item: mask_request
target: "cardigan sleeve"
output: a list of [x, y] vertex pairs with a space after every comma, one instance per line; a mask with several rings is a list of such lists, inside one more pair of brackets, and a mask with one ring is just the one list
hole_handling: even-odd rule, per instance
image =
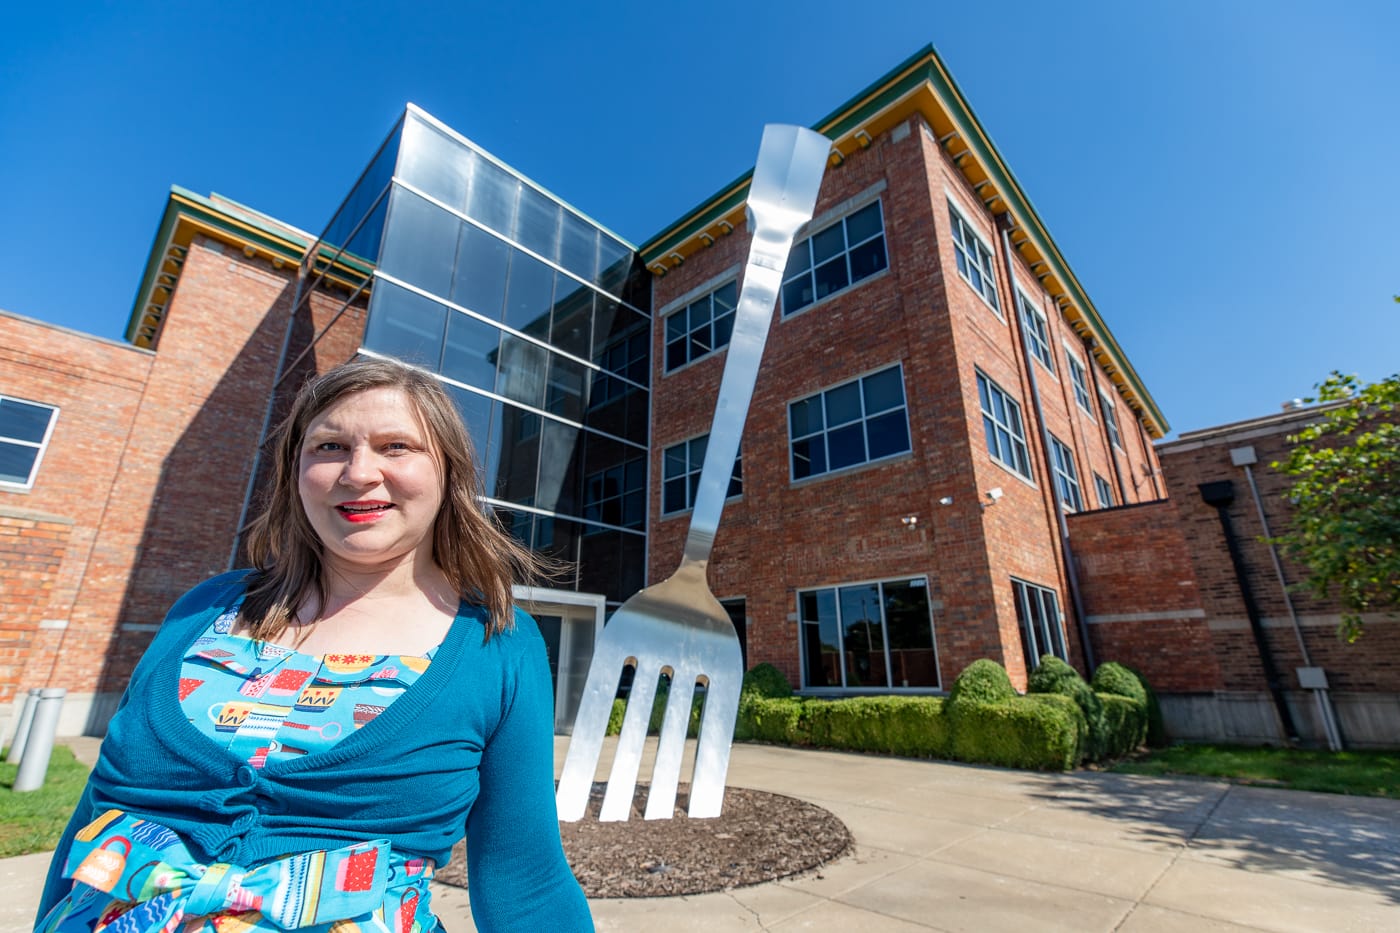
[[473, 919], [481, 933], [521, 933], [546, 929], [568, 933], [594, 930], [587, 902], [565, 859], [559, 835], [553, 777], [553, 692], [545, 646], [533, 620], [518, 611], [515, 631], [505, 638], [523, 643], [520, 650], [513, 650], [505, 677], [502, 718], [483, 751], [479, 771], [479, 794], [467, 819], [468, 878]]

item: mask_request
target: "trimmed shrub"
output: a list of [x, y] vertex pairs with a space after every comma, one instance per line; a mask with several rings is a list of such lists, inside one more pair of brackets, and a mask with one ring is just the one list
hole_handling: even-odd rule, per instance
[[612, 736], [620, 734], [622, 724], [625, 714], [625, 709], [626, 705], [624, 700], [615, 698], [612, 703], [608, 722], [607, 726], [606, 735]]
[[752, 696], [771, 698], [784, 698], [793, 696], [793, 690], [787, 679], [774, 665], [765, 662], [751, 669], [744, 674], [741, 690], [741, 703], [743, 697]]
[[1103, 741], [1103, 756], [1109, 758], [1119, 758], [1131, 753], [1145, 741], [1147, 733], [1147, 718], [1145, 704], [1127, 696], [1099, 692], [1098, 697], [1102, 704], [1105, 726]]
[[1081, 750], [1081, 757], [1096, 761], [1103, 757], [1106, 748], [1108, 726], [1104, 716], [1103, 704], [1093, 690], [1071, 666], [1062, 660], [1051, 655], [1041, 657], [1040, 665], [1029, 677], [1028, 694], [1056, 694], [1068, 697], [1078, 705], [1088, 726], [1087, 740]]
[[[669, 680], [664, 680], [659, 683], [648, 722], [648, 735], [657, 735], [660, 731], [669, 694]], [[619, 698], [613, 700], [607, 727], [606, 735], [616, 735], [620, 734], [628, 701]], [[692, 738], [697, 737], [704, 695], [699, 689], [693, 695], [687, 731], [687, 736]]]
[[1139, 701], [1146, 709], [1147, 701], [1147, 690], [1138, 676], [1123, 665], [1116, 662], [1106, 662], [1097, 668], [1091, 683], [1093, 690], [1100, 694], [1109, 694], [1126, 697]]
[[1005, 670], [1001, 665], [989, 659], [979, 659], [968, 665], [957, 677], [948, 697], [949, 704], [956, 704], [960, 702], [993, 703], [1009, 701], [1018, 695]]
[[814, 700], [807, 703], [804, 710], [812, 745], [914, 757], [947, 758], [951, 756], [951, 731], [944, 715], [944, 702], [941, 698], [922, 696], [870, 696], [827, 701]]
[[1078, 706], [1068, 698], [1056, 695], [1022, 696], [1003, 703], [980, 703], [966, 702], [951, 705], [953, 756], [959, 760], [1017, 768], [1045, 770], [1070, 770], [1077, 764], [1083, 727], [1083, 716]]
[[740, 705], [736, 734], [736, 739], [761, 741], [793, 745], [811, 745], [810, 735], [803, 721], [804, 701], [797, 698], [775, 698], [753, 697]]
[[[1165, 747], [1168, 743], [1160, 706], [1155, 692], [1143, 675], [1131, 667], [1115, 662], [1109, 662], [1100, 667], [1099, 672], [1108, 666], [1116, 669], [1111, 675], [1111, 683], [1118, 684], [1123, 678], [1118, 675], [1119, 671], [1135, 680], [1145, 698], [1147, 723], [1146, 742], [1150, 747]], [[1116, 693], [1124, 695], [1120, 689], [1108, 690], [1098, 687], [1099, 675], [1096, 671], [1095, 680], [1095, 689], [1102, 693]]]

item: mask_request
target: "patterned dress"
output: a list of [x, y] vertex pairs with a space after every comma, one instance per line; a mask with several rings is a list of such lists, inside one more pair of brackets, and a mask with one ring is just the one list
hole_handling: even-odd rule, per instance
[[[109, 811], [79, 834], [67, 861], [75, 887], [35, 929], [44, 933], [222, 933], [336, 927], [336, 933], [427, 933], [436, 925], [428, 906], [433, 863], [396, 854], [380, 839], [337, 850], [298, 853], [243, 873], [198, 863], [173, 832], [116, 810]], [[433, 656], [314, 655], [232, 634], [239, 610], [236, 606], [218, 617], [185, 653], [179, 685], [180, 705], [195, 728], [256, 769], [272, 761], [325, 751], [372, 720], [412, 686], [429, 665]]]

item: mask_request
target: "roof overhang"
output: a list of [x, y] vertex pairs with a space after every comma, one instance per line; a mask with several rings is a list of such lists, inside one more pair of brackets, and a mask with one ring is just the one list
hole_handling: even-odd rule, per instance
[[[1154, 438], [1163, 438], [1170, 429], [1166, 419], [1083, 288], [1029, 200], [934, 49], [930, 44], [812, 126], [832, 140], [831, 164], [838, 164], [857, 150], [867, 147], [873, 138], [915, 115], [922, 117], [991, 213], [1001, 216], [1015, 248], [1037, 276], [1072, 328], [1086, 341], [1099, 366]], [[751, 170], [639, 247], [647, 268], [659, 276], [742, 223]]]

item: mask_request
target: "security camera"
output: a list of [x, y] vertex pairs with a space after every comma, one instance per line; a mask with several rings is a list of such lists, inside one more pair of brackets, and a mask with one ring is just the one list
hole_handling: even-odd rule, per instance
[[938, 503], [943, 506], [948, 506], [952, 505], [954, 500], [952, 496], [944, 496], [938, 500]]
[[1001, 499], [1003, 497], [1004, 493], [1001, 487], [994, 487], [986, 491], [986, 496], [988, 500], [994, 503]]

